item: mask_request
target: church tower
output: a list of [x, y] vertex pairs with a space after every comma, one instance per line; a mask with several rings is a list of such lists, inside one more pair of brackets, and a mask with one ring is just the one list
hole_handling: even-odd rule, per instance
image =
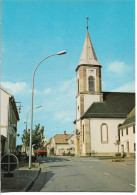
[[[76, 121], [75, 125], [76, 139], [76, 155], [85, 155], [90, 152], [90, 137], [89, 122], [85, 121], [86, 128], [84, 133], [83, 130], [81, 117], [91, 105], [94, 102], [98, 102], [102, 101], [101, 76], [101, 67], [102, 67], [98, 60], [88, 31], [88, 23], [87, 25], [87, 32], [85, 41], [83, 49], [81, 55], [79, 63], [76, 69], [77, 92], [76, 99]], [[83, 141], [85, 137], [86, 141]], [[82, 153], [80, 152], [83, 151]]]

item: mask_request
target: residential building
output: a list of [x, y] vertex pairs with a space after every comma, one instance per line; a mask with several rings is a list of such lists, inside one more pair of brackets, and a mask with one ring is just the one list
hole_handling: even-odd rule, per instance
[[17, 123], [19, 120], [19, 116], [15, 100], [13, 95], [9, 93], [9, 92], [2, 88], [0, 88], [0, 120], [1, 138], [1, 153], [2, 157], [5, 153], [11, 152], [9, 153], [15, 153], [16, 149], [16, 145], [17, 129]]
[[75, 138], [74, 134], [66, 134], [66, 131], [64, 131], [64, 134], [57, 134], [49, 140], [46, 144], [47, 149], [47, 153], [48, 155], [52, 154], [59, 155], [68, 154], [68, 153], [75, 154]]
[[136, 147], [136, 132], [135, 115], [135, 107], [129, 114], [127, 117], [127, 118], [124, 122], [119, 128], [120, 134], [120, 151], [122, 154], [123, 156], [123, 153], [126, 153], [127, 157], [135, 157]]
[[135, 93], [107, 92], [102, 92], [102, 86], [101, 69], [102, 67], [97, 58], [87, 27], [87, 33], [84, 45], [80, 59], [79, 63], [76, 69], [77, 92], [76, 99], [76, 110], [75, 131], [75, 135], [76, 143], [75, 154], [79, 156], [84, 156], [91, 155], [91, 153], [96, 153], [101, 156], [114, 156], [117, 151], [117, 146], [114, 144], [118, 138], [118, 128], [125, 120], [129, 112], [134, 108], [135, 104]]

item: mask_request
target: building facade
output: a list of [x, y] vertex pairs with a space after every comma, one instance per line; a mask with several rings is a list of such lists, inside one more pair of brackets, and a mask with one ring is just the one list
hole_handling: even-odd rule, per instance
[[1, 136], [1, 153], [2, 157], [5, 153], [11, 152], [9, 153], [15, 153], [16, 149], [16, 145], [17, 129], [17, 123], [19, 120], [19, 116], [16, 105], [15, 100], [13, 95], [12, 95], [8, 92], [2, 88], [0, 88], [0, 110], [1, 116], [0, 120]]
[[117, 148], [115, 144], [114, 144], [119, 135], [118, 134], [118, 129], [119, 125], [123, 123], [126, 118], [127, 114], [132, 110], [135, 105], [135, 94], [133, 93], [106, 92], [102, 92], [102, 88], [101, 69], [102, 67], [98, 60], [92, 43], [90, 37], [88, 30], [87, 33], [84, 45], [80, 59], [79, 63], [76, 69], [77, 92], [76, 99], [76, 110], [75, 131], [75, 137], [76, 143], [75, 154], [79, 156], [84, 156], [91, 155], [91, 153], [96, 153], [99, 155], [113, 155], [117, 152]]
[[127, 117], [127, 118], [124, 122], [119, 128], [120, 132], [120, 150], [121, 154], [125, 153], [127, 157], [134, 157], [135, 159], [136, 147], [136, 131], [135, 114], [135, 107], [129, 114]]
[[66, 131], [64, 131], [64, 134], [57, 134], [49, 140], [49, 143], [48, 141], [46, 145], [47, 149], [47, 154], [50, 155], [60, 155], [58, 156], [70, 153], [71, 154], [75, 154], [75, 138], [74, 134], [66, 134]]

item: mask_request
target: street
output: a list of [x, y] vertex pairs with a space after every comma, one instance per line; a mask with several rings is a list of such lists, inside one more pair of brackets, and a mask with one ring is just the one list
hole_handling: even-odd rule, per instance
[[135, 166], [128, 166], [128, 161], [127, 163], [123, 162], [112, 162], [112, 160], [99, 160], [95, 158], [89, 157], [66, 157], [39, 157], [38, 161], [39, 161], [41, 168], [41, 172], [38, 178], [29, 191], [32, 192], [135, 192]]

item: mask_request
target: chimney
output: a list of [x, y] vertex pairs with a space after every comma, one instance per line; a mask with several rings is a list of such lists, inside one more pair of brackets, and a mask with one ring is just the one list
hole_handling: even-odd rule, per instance
[[64, 131], [64, 135], [66, 135], [66, 131]]

